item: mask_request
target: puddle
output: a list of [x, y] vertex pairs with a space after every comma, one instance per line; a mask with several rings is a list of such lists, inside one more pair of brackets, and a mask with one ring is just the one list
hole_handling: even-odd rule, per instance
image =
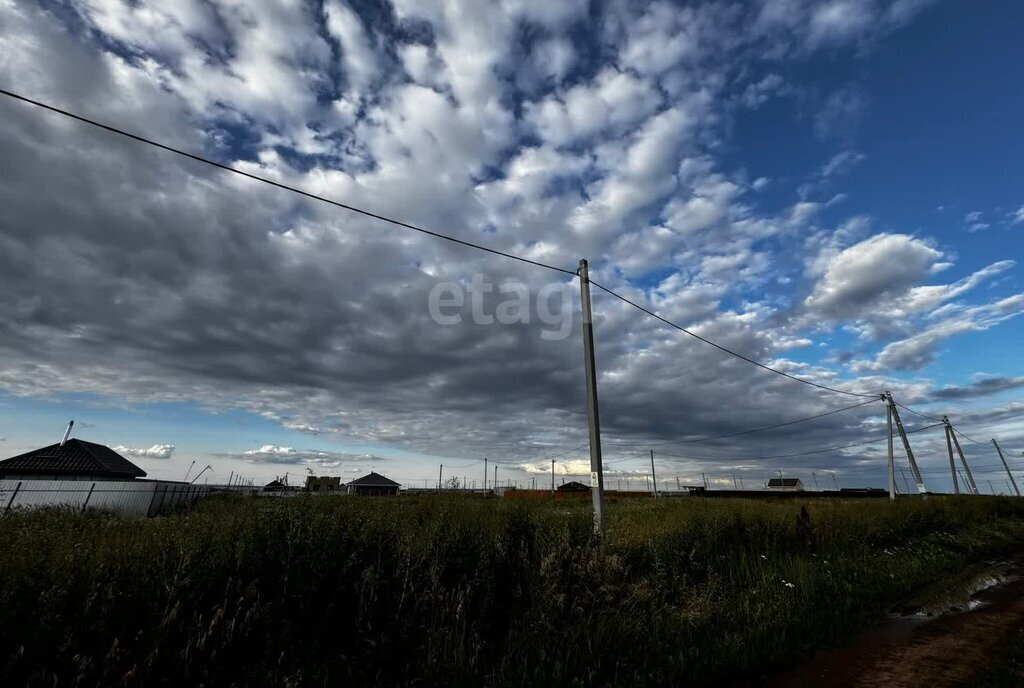
[[999, 561], [1001, 562], [987, 562], [968, 569], [952, 579], [940, 582], [928, 588], [914, 598], [890, 610], [889, 618], [913, 618], [925, 620], [980, 609], [987, 604], [983, 593], [998, 586], [1020, 579], [1023, 571], [1021, 562]]

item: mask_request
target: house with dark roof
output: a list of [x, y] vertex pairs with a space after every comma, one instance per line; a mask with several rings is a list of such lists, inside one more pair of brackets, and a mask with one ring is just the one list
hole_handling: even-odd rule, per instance
[[372, 472], [367, 475], [347, 483], [346, 487], [348, 495], [371, 496], [378, 496], [397, 495], [400, 488], [400, 484], [375, 472]]
[[803, 491], [804, 489], [802, 482], [799, 478], [771, 478], [768, 482], [766, 486], [769, 490], [786, 491]]
[[590, 486], [577, 481], [570, 481], [557, 487], [557, 490], [561, 492], [590, 492]]
[[93, 481], [130, 480], [146, 477], [146, 472], [107, 446], [76, 439], [68, 439], [63, 442], [25, 453], [0, 462], [0, 480], [86, 480]]

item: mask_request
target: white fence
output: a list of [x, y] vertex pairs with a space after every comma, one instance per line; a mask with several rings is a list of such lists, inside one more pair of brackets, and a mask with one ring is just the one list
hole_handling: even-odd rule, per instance
[[193, 503], [207, 497], [212, 490], [206, 485], [193, 485], [175, 482], [151, 481], [118, 481], [0, 480], [0, 513], [20, 508], [58, 507], [83, 511], [87, 509], [103, 510], [151, 516], [166, 512], [180, 505]]

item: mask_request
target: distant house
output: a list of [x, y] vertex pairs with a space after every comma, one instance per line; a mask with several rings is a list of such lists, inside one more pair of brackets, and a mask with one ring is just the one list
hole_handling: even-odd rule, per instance
[[60, 480], [113, 481], [130, 480], [146, 477], [146, 472], [107, 446], [76, 439], [69, 439], [64, 442], [31, 451], [0, 462], [0, 480]]
[[340, 478], [336, 476], [332, 477], [328, 476], [319, 477], [310, 475], [312, 476], [307, 476], [305, 488], [307, 492], [336, 492], [341, 489]]
[[346, 487], [348, 495], [371, 496], [376, 496], [397, 495], [400, 488], [400, 484], [375, 472], [372, 472], [367, 475], [347, 483]]
[[577, 481], [571, 481], [563, 484], [557, 487], [557, 490], [563, 492], [590, 492], [590, 486]]
[[803, 491], [804, 489], [802, 482], [799, 478], [771, 478], [766, 485], [769, 490], [784, 491]]
[[264, 492], [281, 492], [285, 491], [288, 487], [281, 481], [276, 479], [268, 483], [262, 488]]

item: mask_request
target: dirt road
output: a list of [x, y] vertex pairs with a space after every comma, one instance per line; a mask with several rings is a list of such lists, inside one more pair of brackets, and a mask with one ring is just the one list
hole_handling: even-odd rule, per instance
[[1017, 631], [1024, 627], [1024, 578], [1016, 575], [1008, 581], [971, 597], [970, 610], [950, 613], [934, 618], [907, 617], [893, 619], [883, 627], [862, 636], [846, 647], [820, 652], [810, 661], [798, 667], [767, 677], [760, 685], [775, 688], [806, 686], [826, 686], [838, 688], [870, 687], [905, 688], [918, 687], [939, 688], [975, 685], [977, 676], [1002, 655], [1006, 647], [1017, 638]]

